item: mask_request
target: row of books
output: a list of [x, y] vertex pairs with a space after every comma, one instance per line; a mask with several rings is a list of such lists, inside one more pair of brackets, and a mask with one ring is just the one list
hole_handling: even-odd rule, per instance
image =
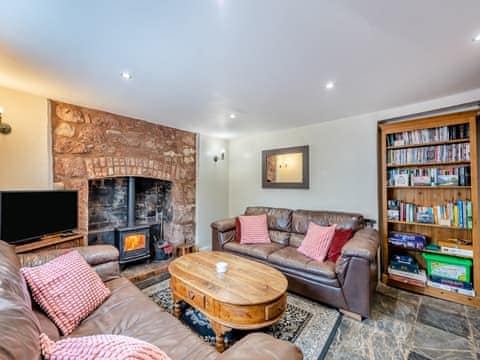
[[428, 279], [425, 270], [420, 269], [418, 274], [406, 271], [397, 270], [390, 267], [388, 269], [388, 275], [390, 279], [400, 282], [421, 287], [429, 286], [444, 290], [469, 296], [475, 296], [472, 283], [453, 280], [433, 276]]
[[459, 139], [464, 139], [469, 137], [469, 124], [462, 124], [460, 125], [456, 125], [434, 128], [410, 131], [408, 131], [387, 135], [387, 146], [397, 146], [421, 144], [442, 141], [454, 140]]
[[387, 216], [389, 220], [393, 220], [405, 222], [413, 222], [429, 224], [437, 224], [445, 226], [450, 226], [471, 229], [473, 226], [473, 220], [472, 216], [473, 212], [472, 207], [472, 202], [469, 200], [458, 200], [441, 205], [429, 207], [430, 206], [419, 206], [415, 204], [409, 203], [399, 200], [387, 200]]
[[387, 171], [388, 185], [391, 186], [467, 186], [471, 185], [471, 175], [469, 166], [462, 167], [440, 168], [403, 169], [394, 168]]
[[461, 161], [470, 161], [470, 143], [459, 143], [457, 144], [452, 144], [413, 148], [399, 149], [393, 150], [391, 149], [387, 151], [387, 163], [389, 166], [396, 165], [423, 164], [427, 163]]

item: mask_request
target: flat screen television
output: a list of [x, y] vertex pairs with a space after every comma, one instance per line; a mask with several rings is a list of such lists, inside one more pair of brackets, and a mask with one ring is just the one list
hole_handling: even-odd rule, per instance
[[34, 241], [46, 235], [74, 230], [78, 227], [78, 191], [2, 191], [0, 194], [0, 239], [9, 243], [16, 244], [24, 243]]

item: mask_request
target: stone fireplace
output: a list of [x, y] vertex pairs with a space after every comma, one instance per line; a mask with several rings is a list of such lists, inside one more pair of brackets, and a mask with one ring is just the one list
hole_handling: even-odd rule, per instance
[[[162, 216], [165, 224], [163, 231], [165, 240], [173, 244], [190, 243], [195, 242], [195, 221], [196, 135], [193, 133], [92, 109], [51, 101], [52, 145], [53, 149], [54, 181], [66, 189], [74, 189], [79, 191], [79, 230], [88, 233], [89, 243], [103, 242], [119, 245], [115, 237], [115, 229], [128, 228], [128, 177], [135, 177], [135, 204], [134, 216], [135, 226], [149, 226], [158, 225]], [[144, 241], [140, 238], [132, 242], [136, 247]], [[111, 206], [109, 211], [102, 211], [102, 206]]]
[[150, 233], [155, 231], [158, 239], [165, 225], [172, 222], [172, 212], [171, 193], [172, 183], [168, 181], [139, 177], [128, 176], [130, 177], [103, 178], [89, 181], [88, 211], [89, 215], [88, 234], [89, 244], [111, 244], [116, 246], [120, 253], [120, 264], [125, 264], [129, 262], [150, 258]]

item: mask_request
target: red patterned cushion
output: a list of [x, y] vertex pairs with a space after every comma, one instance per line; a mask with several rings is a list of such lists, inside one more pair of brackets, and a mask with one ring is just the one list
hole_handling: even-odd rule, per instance
[[44, 264], [36, 267], [20, 269], [31, 290], [33, 299], [38, 303], [52, 321], [57, 325], [64, 335], [68, 335], [77, 327], [79, 323], [98, 307], [110, 294], [110, 290], [105, 286], [95, 271], [91, 268], [77, 251], [71, 251]]
[[68, 338], [55, 342], [49, 339], [48, 336], [42, 333], [40, 339], [42, 354], [46, 360], [73, 360], [75, 359], [90, 360], [171, 360], [162, 350], [151, 344], [131, 337], [119, 335], [100, 335], [72, 338]]
[[336, 225], [326, 227], [318, 225], [310, 221], [306, 235], [302, 242], [300, 246], [297, 250], [301, 253], [317, 261], [323, 262], [326, 257], [332, 240], [335, 232]]
[[267, 221], [267, 214], [262, 215], [246, 216], [239, 216], [240, 225], [241, 231], [240, 229], [241, 234], [240, 243], [245, 244], [272, 243], [269, 237]]
[[238, 243], [240, 243], [241, 237], [241, 226], [240, 222], [239, 217], [236, 217], [235, 226], [235, 241]]
[[332, 243], [328, 251], [327, 260], [332, 262], [336, 262], [342, 251], [343, 246], [352, 238], [353, 230], [349, 229], [341, 230], [335, 230], [335, 235], [333, 235]]

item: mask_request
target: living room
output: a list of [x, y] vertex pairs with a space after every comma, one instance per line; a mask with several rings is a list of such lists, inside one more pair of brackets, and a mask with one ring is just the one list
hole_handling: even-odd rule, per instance
[[[1, 358], [104, 358], [187, 359], [296, 359], [385, 359], [475, 359], [480, 352], [480, 299], [476, 286], [480, 273], [475, 267], [480, 254], [478, 234], [477, 131], [480, 102], [480, 5], [474, 0], [387, 3], [380, 1], [266, 1], [110, 2], [21, 1], [3, 2], [0, 26], [0, 240], [0, 281], [4, 310], [0, 311]], [[58, 280], [59, 304], [46, 301], [36, 279], [47, 276], [40, 269], [67, 269], [71, 262], [82, 268], [97, 302], [79, 316], [81, 305], [69, 301], [79, 295]], [[69, 285], [77, 284], [76, 270], [60, 274]], [[297, 178], [285, 180], [279, 174], [298, 167]], [[63, 305], [68, 322], [52, 310]], [[141, 347], [144, 357], [130, 351]]]

